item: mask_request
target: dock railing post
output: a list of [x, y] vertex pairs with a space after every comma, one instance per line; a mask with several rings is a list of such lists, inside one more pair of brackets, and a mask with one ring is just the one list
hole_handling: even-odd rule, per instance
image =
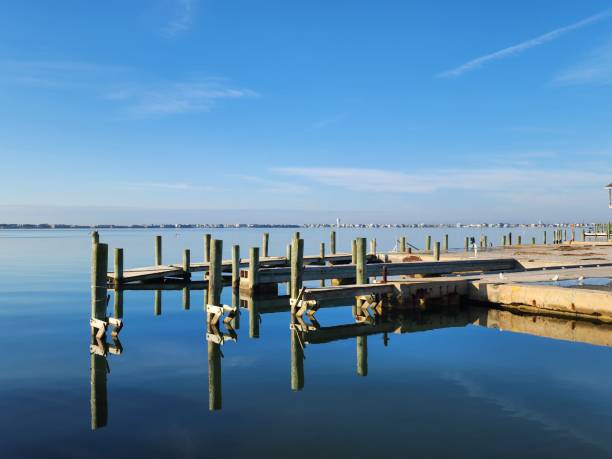
[[122, 284], [123, 280], [123, 248], [115, 248], [114, 253], [114, 283], [116, 288]]
[[303, 273], [304, 266], [303, 261], [304, 240], [300, 239], [294, 238], [292, 242], [291, 265], [291, 273], [290, 282], [291, 298], [296, 300], [302, 287]]
[[161, 235], [157, 235], [156, 237], [155, 235], [155, 265], [158, 266], [162, 264], [162, 237]]
[[366, 262], [367, 258], [366, 251], [366, 238], [356, 238], [356, 284], [367, 284], [368, 280]]
[[440, 242], [438, 241], [436, 241], [434, 247], [433, 257], [435, 261], [439, 261], [440, 259]]
[[206, 233], [203, 238], [204, 244], [204, 262], [210, 262], [211, 238], [211, 234]]
[[336, 253], [336, 231], [333, 231], [333, 229], [330, 233], [330, 254], [335, 255]]
[[232, 289], [239, 289], [240, 283], [240, 245], [233, 245], [232, 248]]
[[249, 280], [248, 284], [249, 290], [254, 291], [258, 287], [259, 269], [259, 247], [251, 247], [249, 251]]
[[268, 234], [267, 232], [263, 234], [262, 247], [262, 255], [265, 259], [266, 258], [269, 256], [268, 246], [269, 248], [269, 232]]

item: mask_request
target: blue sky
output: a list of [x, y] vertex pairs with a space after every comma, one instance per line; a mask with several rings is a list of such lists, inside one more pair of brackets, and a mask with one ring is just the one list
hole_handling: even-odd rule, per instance
[[247, 221], [293, 222], [330, 221], [337, 215], [347, 221], [442, 222], [453, 221], [604, 220], [610, 218], [603, 186], [612, 181], [612, 2], [511, 1], [415, 2], [393, 1], [259, 1], [171, 0], [83, 2], [73, 1], [44, 2], [24, 0], [5, 4], [0, 19], [0, 149], [3, 164], [0, 185], [0, 221], [37, 221], [88, 223]]

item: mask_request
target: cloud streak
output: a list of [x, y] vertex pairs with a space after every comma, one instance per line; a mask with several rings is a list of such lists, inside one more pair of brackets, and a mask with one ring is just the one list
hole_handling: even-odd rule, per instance
[[177, 0], [177, 16], [162, 29], [163, 34], [168, 37], [173, 37], [190, 29], [193, 25], [196, 8], [196, 0]]
[[603, 85], [612, 84], [612, 42], [604, 46], [600, 47], [590, 53], [590, 55], [583, 61], [574, 66], [559, 73], [553, 80], [553, 84], [559, 86], [582, 85], [588, 84], [595, 85]]
[[471, 60], [459, 66], [441, 73], [437, 75], [444, 78], [457, 77], [463, 74], [481, 67], [487, 63], [518, 55], [526, 51], [557, 39], [562, 36], [570, 32], [589, 26], [612, 16], [612, 10], [607, 10], [598, 14], [586, 18], [577, 22], [554, 30], [534, 38], [480, 57]]
[[330, 168], [277, 168], [272, 171], [282, 175], [298, 177], [322, 184], [358, 192], [403, 193], [431, 193], [443, 190], [467, 190], [489, 192], [501, 191], [505, 192], [511, 189], [528, 189], [532, 191], [549, 189], [551, 183], [560, 184], [565, 190], [586, 188], [591, 189], [594, 184], [605, 183], [612, 171], [590, 172], [560, 169], [556, 170], [507, 168], [457, 169], [438, 169], [433, 173], [427, 170], [408, 173], [376, 169]]

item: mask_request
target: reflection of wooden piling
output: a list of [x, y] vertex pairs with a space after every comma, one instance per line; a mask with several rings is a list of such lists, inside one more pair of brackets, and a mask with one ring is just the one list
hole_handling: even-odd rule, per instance
[[155, 290], [154, 293], [154, 316], [158, 316], [162, 314], [162, 291], [160, 290]]
[[248, 296], [247, 299], [247, 307], [249, 314], [249, 338], [259, 338], [260, 334], [260, 321], [258, 308], [252, 296]]
[[190, 308], [190, 290], [188, 286], [185, 286], [182, 291], [182, 299], [183, 309], [185, 310], [189, 310]]
[[107, 384], [107, 362], [104, 356], [92, 353], [90, 357], [90, 400], [91, 422], [91, 429], [95, 430], [107, 425], [108, 413]]
[[304, 354], [302, 346], [297, 335], [297, 331], [291, 329], [291, 389], [294, 391], [298, 391], [304, 388]]
[[114, 291], [113, 300], [113, 317], [117, 319], [123, 319], [123, 299], [124, 293], [122, 289], [118, 289]]
[[209, 271], [208, 304], [217, 306], [221, 305], [222, 277], [222, 240], [214, 239], [211, 242], [211, 247]]
[[251, 247], [249, 251], [249, 270], [248, 274], [249, 276], [249, 280], [248, 284], [249, 290], [254, 291], [258, 287], [259, 267], [259, 247]]
[[114, 251], [114, 282], [115, 286], [119, 286], [123, 280], [123, 249], [121, 248], [116, 248]]
[[232, 248], [232, 289], [239, 289], [240, 283], [240, 245], [233, 245]]
[[231, 322], [231, 326], [235, 329], [238, 330], [240, 326], [240, 288], [232, 288], [232, 306], [236, 308], [236, 313]]
[[433, 257], [435, 261], [439, 261], [440, 259], [440, 242], [438, 241], [436, 241], [434, 245], [434, 248]]
[[221, 372], [221, 357], [220, 344], [208, 341], [208, 373], [209, 395], [209, 410], [213, 411], [222, 409]]
[[108, 256], [108, 244], [99, 243], [92, 246], [91, 277], [92, 298], [91, 311], [92, 318], [103, 320], [107, 319], [106, 318], [107, 286]]
[[368, 278], [366, 268], [366, 262], [367, 258], [366, 251], [366, 238], [356, 238], [356, 284], [368, 284]]
[[336, 231], [331, 231], [330, 236], [330, 254], [336, 254]]
[[204, 244], [204, 261], [209, 263], [210, 259], [210, 252], [211, 234], [205, 234], [203, 238]]
[[297, 298], [302, 287], [303, 272], [304, 268], [303, 259], [304, 239], [292, 239], [291, 265], [290, 293], [291, 298]]
[[269, 248], [269, 232], [268, 234], [267, 232], [263, 234], [262, 247], [262, 256], [264, 257], [268, 257], [269, 255], [268, 246]]
[[161, 235], [157, 235], [156, 237], [155, 235], [155, 265], [158, 266], [162, 264], [162, 237]]
[[357, 376], [367, 376], [368, 372], [367, 347], [367, 336], [357, 336], [356, 339], [357, 361]]

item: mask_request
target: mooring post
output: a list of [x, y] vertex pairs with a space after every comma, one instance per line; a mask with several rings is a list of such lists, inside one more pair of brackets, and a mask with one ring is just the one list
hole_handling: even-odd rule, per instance
[[162, 237], [161, 235], [157, 235], [156, 237], [155, 235], [155, 265], [158, 266], [162, 264]]
[[108, 260], [108, 245], [104, 243], [97, 243], [92, 245], [91, 276], [91, 295], [92, 299], [91, 310], [91, 315], [93, 319], [106, 320], [107, 294], [107, 282]]
[[435, 261], [439, 261], [440, 259], [440, 242], [438, 241], [436, 241], [434, 245], [434, 248], [433, 257]]
[[262, 247], [262, 255], [265, 259], [266, 258], [269, 256], [268, 245], [269, 247], [269, 232], [268, 234], [267, 232], [263, 234]]
[[532, 237], [532, 245], [535, 245], [536, 243], [536, 237]]
[[484, 248], [488, 248], [488, 237], [486, 234], [484, 237]]
[[449, 250], [449, 236], [450, 235], [446, 234], [444, 236], [444, 243], [443, 250], [446, 252], [450, 251]]
[[401, 253], [405, 253], [406, 251], [406, 237], [404, 236], [403, 235], [400, 239], [400, 251]]
[[582, 228], [581, 235], [582, 242], [585, 242], [586, 240], [585, 230], [586, 229]]
[[296, 330], [291, 330], [291, 390], [296, 391], [303, 389], [304, 385], [304, 351], [297, 335], [298, 331]]
[[374, 238], [370, 240], [370, 253], [375, 256], [377, 255], [377, 243], [376, 238]]
[[509, 232], [508, 235], [508, 245], [510, 246], [514, 245], [512, 243], [512, 232]]
[[221, 306], [222, 277], [222, 250], [223, 240], [213, 239], [211, 241], [211, 247], [208, 283], [208, 305]]
[[259, 247], [251, 247], [249, 251], [249, 280], [248, 284], [249, 290], [254, 291], [258, 287], [259, 269]]
[[204, 242], [204, 261], [206, 262], [210, 262], [210, 252], [211, 238], [211, 234], [205, 234], [203, 238]]
[[336, 253], [336, 231], [333, 231], [333, 229], [330, 233], [330, 254], [335, 255]]
[[466, 252], [469, 251], [469, 237], [466, 236], [464, 240], [464, 248]]
[[355, 265], [356, 263], [356, 241], [357, 240], [353, 239], [351, 245], [351, 252], [352, 256], [351, 260], [351, 264]]
[[432, 239], [431, 235], [427, 235], [426, 237], [425, 250], [427, 251], [431, 251], [432, 247], [431, 245], [432, 241]]
[[99, 242], [99, 235], [98, 231], [94, 230], [91, 234], [92, 241], [92, 245], [94, 244], [98, 244]]
[[543, 244], [546, 245], [547, 243], [547, 231], [544, 231], [543, 234]]
[[517, 237], [517, 243], [518, 245], [522, 245], [522, 237], [523, 236], [519, 235]]
[[114, 284], [116, 289], [123, 281], [123, 248], [115, 248], [114, 253]]
[[366, 238], [356, 238], [356, 284], [367, 284], [368, 280], [366, 262], [367, 258], [366, 251]]
[[303, 261], [304, 239], [294, 239], [292, 242], [291, 265], [290, 288], [290, 296], [293, 300], [297, 298], [302, 287], [303, 273], [304, 266]]
[[190, 263], [190, 249], [185, 249], [183, 253], [183, 275], [185, 279], [185, 280], [189, 280], [191, 278]]
[[240, 245], [233, 245], [232, 248], [232, 289], [239, 289], [240, 283]]
[[367, 336], [357, 336], [356, 339], [357, 361], [357, 375], [365, 377], [368, 373], [367, 347]]
[[502, 237], [502, 246], [504, 246], [504, 248], [507, 244], [507, 237], [508, 236], [504, 235]]

